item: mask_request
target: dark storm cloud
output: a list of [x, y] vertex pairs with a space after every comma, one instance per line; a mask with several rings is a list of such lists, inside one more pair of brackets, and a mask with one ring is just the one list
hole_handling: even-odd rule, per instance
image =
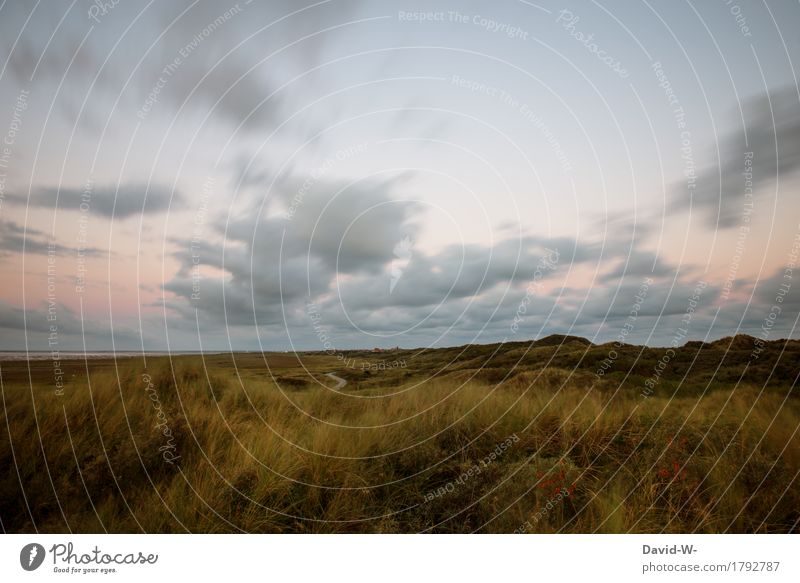
[[6, 199], [11, 203], [19, 205], [27, 204], [33, 207], [62, 210], [80, 210], [83, 203], [86, 212], [119, 219], [162, 212], [168, 209], [179, 209], [183, 207], [183, 199], [180, 194], [157, 185], [126, 183], [115, 187], [114, 185], [88, 188], [60, 187], [43, 187], [35, 188], [28, 199], [19, 195]]
[[772, 91], [750, 100], [743, 104], [744, 127], [724, 138], [720, 147], [720, 164], [698, 173], [694, 192], [691, 197], [686, 194], [686, 183], [681, 184], [681, 194], [673, 207], [674, 211], [686, 210], [690, 203], [705, 213], [709, 224], [728, 229], [737, 225], [745, 204], [745, 189], [751, 186], [746, 183], [746, 159], [751, 153], [752, 189], [754, 197], [767, 194], [767, 185], [773, 188], [800, 168], [800, 98], [795, 88]]

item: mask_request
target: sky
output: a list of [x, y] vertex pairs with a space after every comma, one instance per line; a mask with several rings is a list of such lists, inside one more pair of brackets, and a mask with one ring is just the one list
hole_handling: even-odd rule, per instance
[[771, 340], [798, 336], [800, 225], [800, 93], [797, 80], [800, 10], [798, 1], [622, 2], [317, 1], [5, 1], [0, 12], [0, 350], [341, 350], [360, 347], [417, 347], [528, 340], [555, 333], [660, 346], [745, 333]]

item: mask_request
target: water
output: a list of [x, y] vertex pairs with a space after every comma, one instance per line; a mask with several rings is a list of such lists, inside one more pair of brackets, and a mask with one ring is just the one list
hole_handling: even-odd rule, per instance
[[147, 356], [166, 356], [170, 355], [174, 356], [198, 354], [220, 354], [216, 352], [171, 352], [163, 351], [159, 352], [123, 351], [112, 352], [110, 351], [87, 352], [77, 351], [58, 351], [55, 355], [50, 351], [31, 351], [26, 353], [25, 351], [0, 351], [0, 362], [9, 361], [22, 361], [29, 360], [33, 361], [50, 360], [73, 360], [96, 359], [125, 358]]

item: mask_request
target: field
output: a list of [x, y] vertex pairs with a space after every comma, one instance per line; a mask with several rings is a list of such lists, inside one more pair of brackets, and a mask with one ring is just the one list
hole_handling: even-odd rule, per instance
[[383, 533], [436, 532], [557, 533], [691, 532], [784, 533], [797, 531], [800, 518], [800, 405], [796, 383], [800, 365], [800, 341], [774, 341], [757, 350], [752, 337], [739, 336], [710, 343], [692, 342], [667, 355], [667, 349], [592, 344], [582, 338], [558, 336], [535, 341], [414, 351], [318, 353], [259, 353], [62, 361], [63, 389], [56, 387], [52, 361], [0, 362], [3, 416], [0, 443], [0, 518], [4, 532], [152, 532]]

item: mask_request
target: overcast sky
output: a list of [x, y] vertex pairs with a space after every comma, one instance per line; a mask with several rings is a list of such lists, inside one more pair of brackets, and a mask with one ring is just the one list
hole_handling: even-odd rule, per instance
[[617, 339], [664, 346], [678, 338], [713, 339], [741, 332], [775, 339], [798, 335], [800, 272], [794, 267], [800, 247], [800, 94], [797, 81], [800, 5], [797, 1], [611, 2], [320, 1], [35, 2], [5, 0], [0, 8], [0, 350], [151, 350], [298, 349], [446, 345], [535, 338], [552, 333], [577, 334], [598, 342]]

